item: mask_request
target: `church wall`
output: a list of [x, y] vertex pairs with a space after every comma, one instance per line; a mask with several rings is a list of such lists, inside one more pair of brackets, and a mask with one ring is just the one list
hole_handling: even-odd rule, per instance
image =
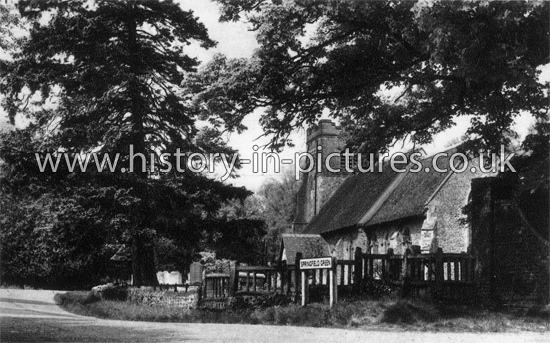
[[443, 249], [443, 252], [452, 253], [456, 253], [467, 252], [469, 246], [471, 242], [469, 224], [465, 222], [467, 216], [463, 212], [464, 206], [468, 203], [471, 187], [471, 179], [480, 177], [487, 176], [476, 169], [476, 173], [471, 171], [471, 167], [476, 166], [478, 160], [474, 160], [464, 172], [460, 173], [453, 173], [429, 203], [428, 209], [433, 217], [437, 217], [437, 225], [436, 234], [437, 246]]

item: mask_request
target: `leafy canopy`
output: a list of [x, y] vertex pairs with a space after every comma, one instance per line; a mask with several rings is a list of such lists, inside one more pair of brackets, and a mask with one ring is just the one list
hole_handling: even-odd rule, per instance
[[195, 104], [202, 112], [215, 113], [226, 119], [233, 129], [242, 129], [241, 119], [256, 108], [265, 107], [266, 111], [261, 120], [266, 134], [272, 136], [271, 147], [282, 148], [290, 132], [297, 127], [316, 122], [325, 110], [341, 122], [352, 135], [348, 146], [359, 150], [382, 151], [397, 141], [408, 138], [415, 144], [429, 143], [433, 135], [454, 126], [456, 117], [471, 115], [471, 124], [467, 133], [478, 148], [496, 148], [504, 142], [515, 117], [524, 111], [540, 118], [548, 115], [547, 84], [538, 83], [541, 66], [549, 62], [549, 3], [533, 1], [474, 1], [470, 2], [422, 1], [335, 1], [217, 0], [222, 6], [221, 20], [237, 20], [245, 15], [256, 32], [259, 46], [251, 59], [230, 60], [218, 55], [193, 83], [200, 93]]

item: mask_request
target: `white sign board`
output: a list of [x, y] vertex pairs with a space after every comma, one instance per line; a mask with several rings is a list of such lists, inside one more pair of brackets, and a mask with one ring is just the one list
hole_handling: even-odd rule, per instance
[[322, 257], [320, 258], [301, 259], [300, 261], [300, 265], [299, 266], [300, 270], [319, 269], [331, 269], [332, 267], [332, 258], [330, 257]]
[[430, 250], [434, 236], [434, 231], [422, 230], [421, 233], [421, 249], [422, 251], [426, 251]]
[[425, 252], [430, 251], [435, 235], [437, 221], [437, 217], [432, 216], [424, 221], [421, 230], [420, 246], [422, 251]]

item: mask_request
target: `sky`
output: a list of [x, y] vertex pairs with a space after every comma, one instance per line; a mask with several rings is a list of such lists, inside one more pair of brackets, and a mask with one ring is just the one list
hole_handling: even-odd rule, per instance
[[[201, 48], [197, 45], [192, 44], [186, 48], [185, 52], [191, 56], [196, 57], [204, 63], [209, 62], [214, 54], [221, 53], [230, 58], [249, 58], [257, 46], [254, 33], [248, 30], [249, 25], [242, 21], [238, 22], [220, 23], [218, 19], [220, 14], [218, 4], [207, 0], [176, 0], [184, 10], [193, 10], [195, 14], [208, 30], [211, 38], [218, 42], [217, 47], [206, 50]], [[251, 158], [254, 152], [253, 147], [256, 145], [260, 147], [268, 142], [268, 138], [259, 138], [263, 132], [258, 122], [262, 112], [260, 109], [245, 118], [244, 123], [249, 129], [241, 134], [234, 133], [225, 136], [231, 146], [239, 151], [241, 158]], [[257, 191], [263, 182], [270, 179], [278, 178], [280, 174], [274, 173], [272, 168], [266, 173], [254, 173], [251, 166], [244, 166], [238, 173], [240, 177], [226, 181], [237, 186], [244, 186], [253, 191]], [[430, 154], [442, 149], [444, 145], [452, 139], [460, 137], [467, 129], [469, 122], [469, 118], [463, 117], [456, 120], [456, 126], [441, 134], [436, 135], [432, 144], [423, 147], [425, 151]], [[296, 146], [292, 148], [286, 148], [279, 155], [281, 159], [293, 158], [296, 152], [305, 152], [305, 130], [301, 129], [290, 136]], [[532, 122], [532, 118], [526, 115], [517, 119], [516, 130], [523, 137]], [[544, 67], [541, 79], [550, 81], [550, 65]], [[0, 108], [0, 128], [8, 126], [5, 113]], [[22, 125], [22, 120], [17, 124]], [[261, 147], [258, 152], [262, 152]]]

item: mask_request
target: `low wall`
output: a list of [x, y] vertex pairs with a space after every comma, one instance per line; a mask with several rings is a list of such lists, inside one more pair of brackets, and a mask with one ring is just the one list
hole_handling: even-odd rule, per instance
[[159, 291], [148, 289], [130, 288], [128, 291], [128, 296], [127, 300], [132, 303], [138, 304], [174, 307], [178, 307], [184, 309], [194, 309], [199, 307], [200, 297], [200, 290], [196, 290], [187, 292]]

